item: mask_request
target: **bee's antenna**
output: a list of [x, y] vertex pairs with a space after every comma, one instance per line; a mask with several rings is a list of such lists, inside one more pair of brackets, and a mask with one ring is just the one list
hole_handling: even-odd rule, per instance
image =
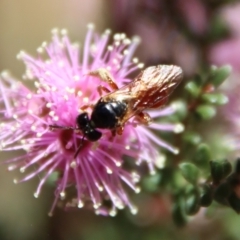
[[77, 128], [76, 127], [66, 126], [53, 125], [49, 125], [50, 130], [58, 129], [71, 130], [77, 130]]
[[80, 151], [83, 145], [83, 140], [84, 142], [85, 135], [83, 135], [82, 139], [81, 137], [81, 142], [76, 151], [74, 155], [74, 158], [75, 160]]
[[[50, 130], [58, 129], [71, 130], [79, 130], [78, 128], [69, 126], [65, 126], [53, 125], [49, 125]], [[85, 135], [83, 135], [81, 139], [80, 145], [78, 147], [75, 153], [74, 154], [74, 158], [75, 160], [80, 151], [83, 145], [83, 140], [84, 142]]]

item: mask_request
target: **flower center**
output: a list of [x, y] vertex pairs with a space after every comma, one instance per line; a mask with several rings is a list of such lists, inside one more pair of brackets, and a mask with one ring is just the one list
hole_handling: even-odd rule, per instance
[[[87, 147], [88, 150], [90, 148], [92, 144], [88, 141], [84, 139], [82, 141], [82, 135], [81, 137], [80, 133], [77, 133], [72, 130], [62, 130], [60, 133], [60, 137], [59, 135], [61, 145], [65, 152], [69, 153], [74, 154], [79, 146], [82, 145], [81, 148], [80, 152], [84, 151]], [[79, 134], [79, 137], [76, 135]]]

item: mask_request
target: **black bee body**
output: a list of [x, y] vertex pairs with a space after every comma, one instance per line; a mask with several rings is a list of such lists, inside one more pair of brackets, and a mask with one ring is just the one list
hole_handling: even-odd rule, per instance
[[119, 124], [119, 120], [120, 120], [124, 117], [127, 110], [127, 106], [126, 103], [120, 101], [112, 100], [106, 102], [101, 99], [100, 99], [94, 107], [90, 119], [86, 113], [79, 114], [76, 120], [77, 125], [82, 132], [85, 137], [90, 141], [96, 141], [101, 138], [102, 134], [100, 131], [96, 130], [96, 128], [105, 129], [115, 129]]
[[[80, 130], [82, 134], [82, 140], [74, 155], [74, 159], [76, 158], [82, 147], [84, 138], [92, 142], [99, 140], [103, 134], [98, 129], [109, 129], [114, 136], [116, 134], [121, 135], [124, 129], [125, 123], [131, 118], [136, 116], [141, 123], [146, 124], [150, 123], [151, 119], [149, 115], [145, 113], [145, 109], [154, 109], [159, 108], [165, 105], [170, 95], [183, 78], [183, 72], [180, 67], [171, 65], [159, 65], [149, 67], [144, 70], [132, 81], [120, 88], [116, 85], [115, 81], [111, 74], [107, 69], [101, 68], [95, 71], [91, 71], [88, 75], [97, 77], [107, 83], [111, 90], [104, 86], [98, 86], [99, 93], [101, 97], [93, 108], [90, 118], [85, 111], [76, 117], [76, 126], [66, 126], [50, 125], [51, 130], [52, 129]], [[107, 92], [107, 95], [102, 96], [101, 92]], [[89, 106], [83, 106], [82, 109], [84, 109]]]

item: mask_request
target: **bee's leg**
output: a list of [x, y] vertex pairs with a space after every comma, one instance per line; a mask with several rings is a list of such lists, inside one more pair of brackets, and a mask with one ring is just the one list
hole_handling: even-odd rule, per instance
[[87, 105], [83, 105], [80, 109], [83, 111], [84, 111], [88, 108], [92, 108], [93, 110], [94, 104], [85, 104]]
[[135, 116], [134, 120], [135, 120], [139, 123], [146, 125], [149, 125], [150, 124], [152, 120], [149, 114], [145, 112], [140, 112], [139, 114]]
[[112, 90], [118, 90], [118, 86], [117, 85], [114, 81], [114, 79], [111, 74], [107, 69], [103, 68], [99, 68], [99, 69], [92, 71], [88, 72], [87, 75], [99, 77], [101, 80], [108, 83]]
[[117, 135], [115, 134], [122, 135], [124, 128], [124, 126], [121, 126], [116, 128], [111, 131], [112, 135], [112, 137], [115, 137]]
[[116, 129], [114, 129], [110, 132], [112, 133], [112, 137], [113, 139], [116, 135]]
[[101, 85], [97, 87], [98, 92], [101, 97], [103, 93], [103, 92], [110, 93], [111, 91], [107, 88]]
[[119, 126], [116, 130], [116, 132], [118, 135], [122, 135], [124, 128], [124, 126]]

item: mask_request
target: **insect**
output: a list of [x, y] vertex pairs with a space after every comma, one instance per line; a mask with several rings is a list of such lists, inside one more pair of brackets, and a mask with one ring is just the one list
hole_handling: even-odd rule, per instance
[[[101, 97], [98, 101], [92, 108], [92, 112], [90, 118], [85, 111], [76, 117], [76, 127], [69, 127], [50, 125], [51, 129], [59, 128], [60, 129], [66, 129], [79, 130], [83, 133], [82, 143], [85, 138], [93, 142], [101, 139], [102, 133], [98, 129], [107, 129], [111, 130], [113, 137], [117, 134], [121, 135], [124, 129], [125, 122], [134, 117], [137, 122], [148, 125], [151, 120], [150, 116], [143, 110], [163, 107], [166, 103], [169, 96], [173, 91], [182, 79], [183, 77], [182, 69], [180, 67], [172, 65], [159, 65], [155, 66], [149, 67], [144, 70], [130, 83], [120, 88], [116, 84], [113, 77], [111, 76], [110, 72], [103, 68], [98, 69], [94, 71], [89, 72], [88, 75], [97, 77], [108, 84], [111, 90], [103, 86], [98, 86], [98, 91]], [[74, 159], [78, 154], [82, 145], [81, 143], [74, 155]], [[81, 108], [83, 110], [90, 106], [86, 105]], [[102, 96], [103, 92], [107, 93], [103, 96]]]

